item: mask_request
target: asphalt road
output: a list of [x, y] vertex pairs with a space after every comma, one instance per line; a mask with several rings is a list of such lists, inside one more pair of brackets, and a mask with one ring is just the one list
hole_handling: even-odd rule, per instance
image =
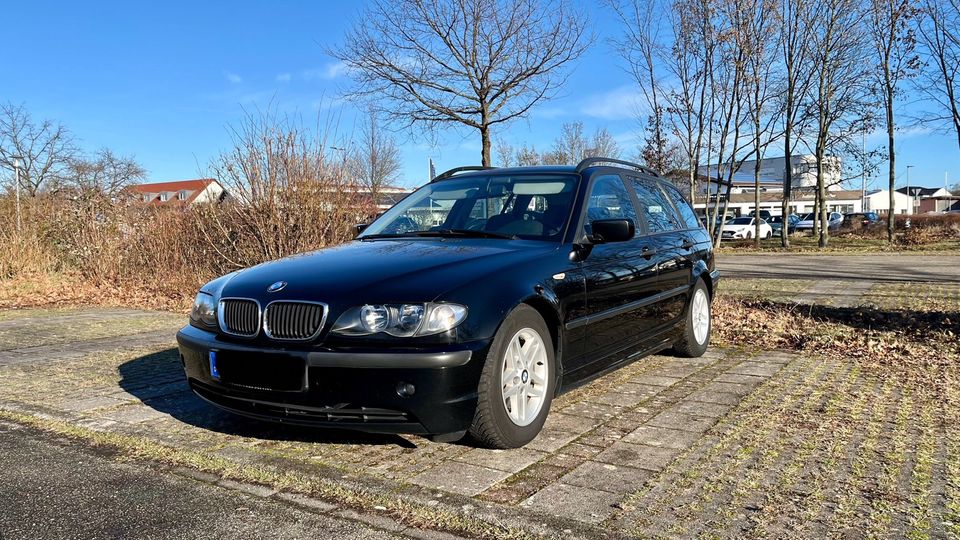
[[30, 429], [0, 422], [0, 539], [112, 539], [116, 538], [159, 539], [305, 538], [382, 540], [408, 538], [370, 527], [364, 523], [306, 511], [282, 501], [257, 497], [138, 465], [116, 463], [78, 446]]
[[842, 254], [834, 255], [789, 255], [777, 254], [745, 255], [721, 254], [717, 257], [717, 265], [723, 276], [737, 278], [751, 277], [758, 278], [894, 281], [946, 282], [960, 283], [960, 255], [950, 256], [893, 254], [853, 255]]

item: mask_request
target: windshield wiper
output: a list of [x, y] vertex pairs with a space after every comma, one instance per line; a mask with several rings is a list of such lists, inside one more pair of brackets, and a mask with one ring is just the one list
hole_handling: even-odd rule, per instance
[[514, 239], [518, 239], [517, 235], [512, 235], [481, 230], [459, 229], [447, 229], [415, 231], [410, 231], [402, 233], [384, 234], [372, 234], [360, 236], [359, 240], [366, 240], [390, 238], [429, 237], [450, 237], [481, 238]]
[[482, 238], [515, 239], [519, 238], [515, 235], [480, 230], [464, 229], [451, 229], [447, 228], [433, 231], [421, 231], [415, 234], [422, 235], [455, 236]]

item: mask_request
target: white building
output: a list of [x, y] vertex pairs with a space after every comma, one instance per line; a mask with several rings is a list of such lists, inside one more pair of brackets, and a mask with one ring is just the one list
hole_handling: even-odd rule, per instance
[[[802, 190], [815, 188], [817, 184], [816, 169], [816, 159], [813, 154], [792, 156], [792, 189]], [[760, 159], [760, 188], [762, 192], [772, 190], [782, 192], [784, 175], [785, 157]], [[756, 160], [749, 160], [742, 163], [733, 174], [732, 179], [731, 193], [752, 193], [756, 188], [754, 174]], [[698, 175], [703, 183], [700, 192], [707, 193], [725, 192], [728, 169], [727, 165], [721, 166], [720, 177], [723, 183], [717, 184], [718, 173], [716, 164], [698, 167]], [[825, 161], [825, 182], [828, 190], [841, 190], [841, 163], [838, 157], [828, 156]]]
[[[853, 213], [864, 211], [861, 197], [862, 192], [858, 190], [832, 190], [827, 193], [827, 208], [828, 212]], [[731, 194], [727, 207], [728, 214], [737, 216], [748, 215], [755, 210], [755, 193], [738, 193]], [[790, 213], [801, 215], [813, 212], [815, 201], [815, 192], [809, 190], [793, 192], [789, 203]], [[760, 212], [767, 211], [774, 216], [781, 216], [782, 204], [782, 191], [760, 193]], [[699, 198], [693, 207], [702, 215], [708, 208], [713, 208], [716, 203], [713, 196], [708, 206], [704, 198]], [[720, 197], [719, 207], [723, 207], [723, 197]]]
[[[889, 208], [889, 190], [877, 190], [868, 193], [865, 198], [866, 204], [865, 211], [872, 211], [881, 214], [886, 215]], [[914, 213], [913, 208], [914, 206], [912, 197], [898, 191], [894, 191], [895, 209], [895, 214], [910, 215]]]
[[[792, 156], [792, 187], [789, 212], [801, 215], [812, 212], [815, 203], [816, 173], [816, 157], [808, 154]], [[863, 211], [863, 193], [859, 190], [844, 190], [841, 185], [841, 163], [838, 157], [827, 157], [826, 162], [825, 181], [827, 189], [827, 207], [830, 212], [851, 213]], [[781, 215], [785, 158], [779, 157], [760, 160], [760, 210], [775, 216]], [[754, 175], [755, 160], [743, 162], [730, 179], [730, 197], [727, 203], [728, 213], [735, 215], [747, 215], [754, 210], [757, 187]], [[701, 215], [709, 208], [723, 206], [726, 194], [726, 171], [721, 171], [722, 182], [718, 183], [716, 166], [699, 167], [700, 195], [693, 206]]]

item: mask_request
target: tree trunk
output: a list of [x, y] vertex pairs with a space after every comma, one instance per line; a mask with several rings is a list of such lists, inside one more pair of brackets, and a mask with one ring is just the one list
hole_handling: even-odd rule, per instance
[[791, 143], [793, 124], [789, 111], [792, 106], [793, 96], [793, 88], [791, 84], [786, 91], [788, 91], [786, 107], [787, 107], [787, 116], [785, 120], [784, 143], [784, 156], [785, 162], [782, 207], [781, 211], [783, 222], [781, 233], [781, 243], [783, 248], [790, 248], [788, 221], [789, 209], [790, 192], [792, 188], [792, 148]]
[[824, 172], [825, 149], [822, 143], [817, 147], [817, 196], [819, 207], [819, 215], [817, 217], [820, 224], [819, 230], [818, 241], [819, 247], [824, 248], [828, 245], [829, 228], [828, 215], [828, 208]]
[[887, 84], [885, 88], [885, 101], [888, 143], [888, 153], [889, 159], [888, 163], [889, 203], [887, 223], [887, 231], [888, 241], [893, 243], [895, 234], [895, 178], [896, 164], [894, 122], [893, 99], [892, 90], [889, 83], [889, 72], [885, 69], [885, 74], [887, 77]]
[[485, 125], [481, 125], [480, 131], [482, 142], [482, 166], [487, 167], [492, 166], [491, 157], [491, 143], [489, 126]]
[[[755, 232], [754, 237], [755, 241], [755, 245], [758, 249], [761, 243], [760, 240], [761, 236], [760, 219], [761, 221], [760, 208], [760, 148], [758, 144], [756, 148], [756, 160], [754, 168], [755, 191], [754, 204]], [[755, 131], [759, 132], [759, 128]]]
[[813, 216], [813, 223], [812, 232], [814, 238], [819, 238], [820, 234], [820, 214], [821, 202], [819, 188], [819, 180], [816, 189], [814, 193], [815, 197], [813, 211], [811, 215]]

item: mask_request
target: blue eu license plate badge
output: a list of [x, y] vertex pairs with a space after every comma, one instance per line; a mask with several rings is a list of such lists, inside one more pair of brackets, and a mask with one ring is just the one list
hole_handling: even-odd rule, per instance
[[209, 364], [211, 377], [219, 380], [220, 376], [217, 366], [217, 362], [216, 351], [209, 351]]

